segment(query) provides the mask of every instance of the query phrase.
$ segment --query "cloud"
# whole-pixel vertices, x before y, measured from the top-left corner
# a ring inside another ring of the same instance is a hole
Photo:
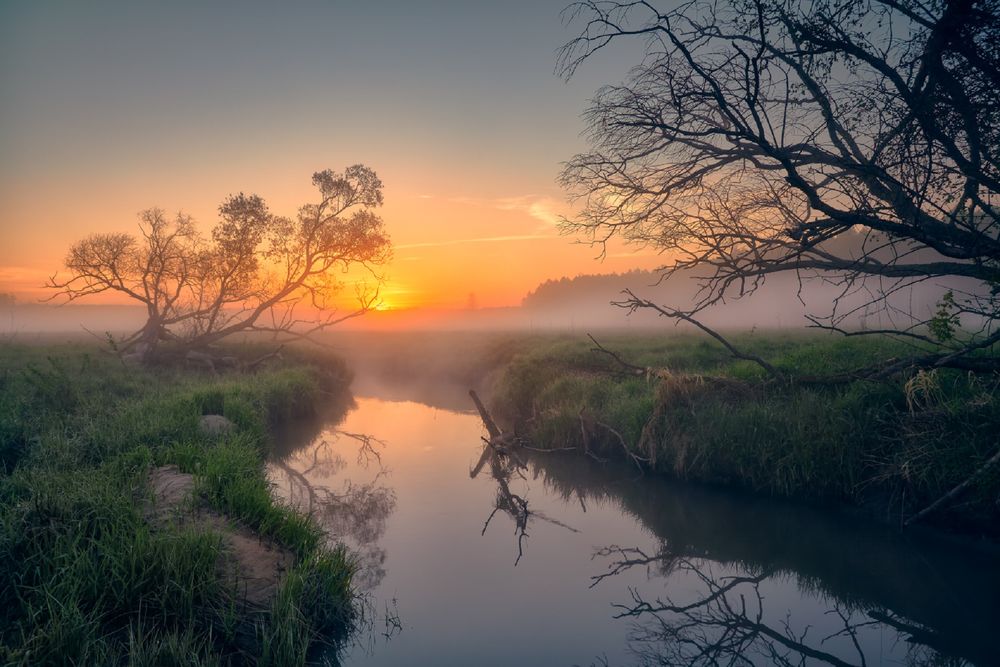
[[[561,211],[565,211],[567,207],[564,203],[549,197],[540,197],[533,195],[525,195],[518,197],[503,198],[494,200],[493,205],[500,210],[507,210],[522,211],[543,224],[540,230],[556,228],[560,223],[562,215]]]
[[[562,217],[569,213],[569,205],[554,198],[529,194],[519,196],[490,199],[479,199],[467,197],[451,197],[447,201],[462,204],[489,207],[504,211],[515,211],[524,213],[542,224],[536,229],[536,233],[554,230],[562,221]]]
[[[645,251],[642,250],[638,251],[628,251],[609,253],[605,257],[612,258],[628,258],[651,257],[661,254],[653,251]]]
[[[395,245],[393,248],[397,250],[404,249],[450,246],[477,243],[510,242],[532,240],[560,238],[556,235],[548,234],[530,234],[526,235],[516,235],[447,240]]]

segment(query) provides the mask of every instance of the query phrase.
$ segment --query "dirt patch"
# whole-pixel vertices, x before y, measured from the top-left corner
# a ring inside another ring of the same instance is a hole
[[[146,509],[147,519],[162,520],[172,515],[180,514],[183,507],[191,497],[194,487],[194,479],[192,475],[184,473],[174,464],[153,469],[149,476],[149,484],[153,494],[153,501]]]
[[[217,533],[223,538],[225,554],[219,565],[225,576],[231,577],[244,603],[249,607],[259,609],[267,607],[273,598],[284,575],[294,562],[293,553],[243,526],[236,524],[223,514],[198,505],[193,495],[195,484],[193,476],[182,472],[174,464],[153,469],[148,477],[153,499],[143,508],[146,519],[155,526],[173,522]]]

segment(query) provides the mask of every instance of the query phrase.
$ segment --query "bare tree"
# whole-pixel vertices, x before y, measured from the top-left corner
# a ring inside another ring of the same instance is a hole
[[[358,292],[359,308],[343,314],[332,307],[332,297],[339,291],[335,273],[361,266],[373,272],[389,258],[390,244],[381,219],[372,211],[383,203],[382,184],[373,170],[362,165],[353,165],[341,173],[328,170],[315,173],[312,180],[319,192],[318,202],[301,207],[295,220],[272,214],[261,197],[242,193],[228,197],[219,207],[220,220],[205,239],[189,216],[179,213],[171,219],[159,208],[140,213],[139,236],[122,233],[94,234],[72,245],[65,261],[68,277],[53,276],[46,285],[67,301],[107,292],[118,292],[144,305],[147,324],[120,342],[122,352],[137,348],[148,358],[164,340],[186,350],[202,348],[239,332],[265,332],[284,337],[303,338],[368,311],[377,303],[378,291]]]
[[[581,35],[563,47],[559,68],[565,77],[618,39],[644,38],[647,56],[623,84],[601,88],[587,113],[592,150],[569,161],[561,179],[582,204],[581,213],[566,226],[602,245],[614,236],[657,249],[670,259],[663,275],[693,275],[702,287],[694,304],[676,309],[627,293],[619,305],[632,309],[645,308],[701,326],[695,318],[705,308],[755,292],[772,273],[795,272],[800,280],[817,278],[840,286],[831,310],[811,316],[813,326],[849,334],[887,333],[908,339],[919,350],[913,358],[880,370],[896,371],[908,365],[997,368],[996,356],[968,355],[1000,341],[1000,208],[1000,4],[995,0],[832,0],[817,2],[766,0],[687,1],[665,11],[646,1],[587,0],[570,6],[567,17],[582,26]],[[927,280],[943,285],[937,312],[924,314],[894,307],[889,296]],[[860,312],[880,311],[891,324],[876,329],[847,330]]]

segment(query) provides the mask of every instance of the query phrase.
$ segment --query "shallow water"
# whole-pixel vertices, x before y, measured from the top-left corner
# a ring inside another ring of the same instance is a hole
[[[355,387],[358,398],[332,409],[332,424],[305,423],[278,436],[268,472],[280,496],[316,514],[334,537],[348,543],[362,562],[360,581],[369,597],[368,622],[342,660],[349,665],[543,665],[730,664],[826,664],[987,665],[1000,663],[994,637],[1000,627],[1000,560],[996,552],[923,534],[907,534],[842,515],[639,475],[634,467],[596,461],[570,454],[523,452],[519,461],[487,455],[475,477],[470,474],[483,455],[483,425],[462,391],[452,387],[390,391],[362,379]]]

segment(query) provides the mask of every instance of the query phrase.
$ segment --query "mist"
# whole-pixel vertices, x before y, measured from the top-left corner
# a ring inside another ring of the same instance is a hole
[[[472,331],[571,332],[612,329],[691,329],[690,325],[670,323],[651,309],[631,312],[612,303],[623,299],[622,291],[629,288],[638,296],[670,308],[692,308],[698,295],[699,285],[694,279],[679,275],[662,282],[654,271],[634,271],[622,274],[594,274],[548,280],[524,297],[520,306],[453,309],[425,308],[373,311],[337,326],[337,331]],[[932,317],[943,295],[950,290],[959,293],[974,291],[976,283],[959,279],[925,281],[904,287],[888,282],[857,287],[845,295],[843,287],[818,278],[800,280],[791,273],[772,276],[761,289],[740,298],[729,298],[699,313],[699,322],[722,330],[799,329],[810,325],[807,314],[822,317],[830,314],[835,300],[839,300],[837,313],[846,315],[840,326],[846,329],[878,329],[901,326]],[[127,305],[14,303],[0,307],[0,334],[26,340],[37,334],[86,333],[120,335],[138,330],[145,321],[145,308]],[[882,292],[891,294],[875,307],[866,305]]]

